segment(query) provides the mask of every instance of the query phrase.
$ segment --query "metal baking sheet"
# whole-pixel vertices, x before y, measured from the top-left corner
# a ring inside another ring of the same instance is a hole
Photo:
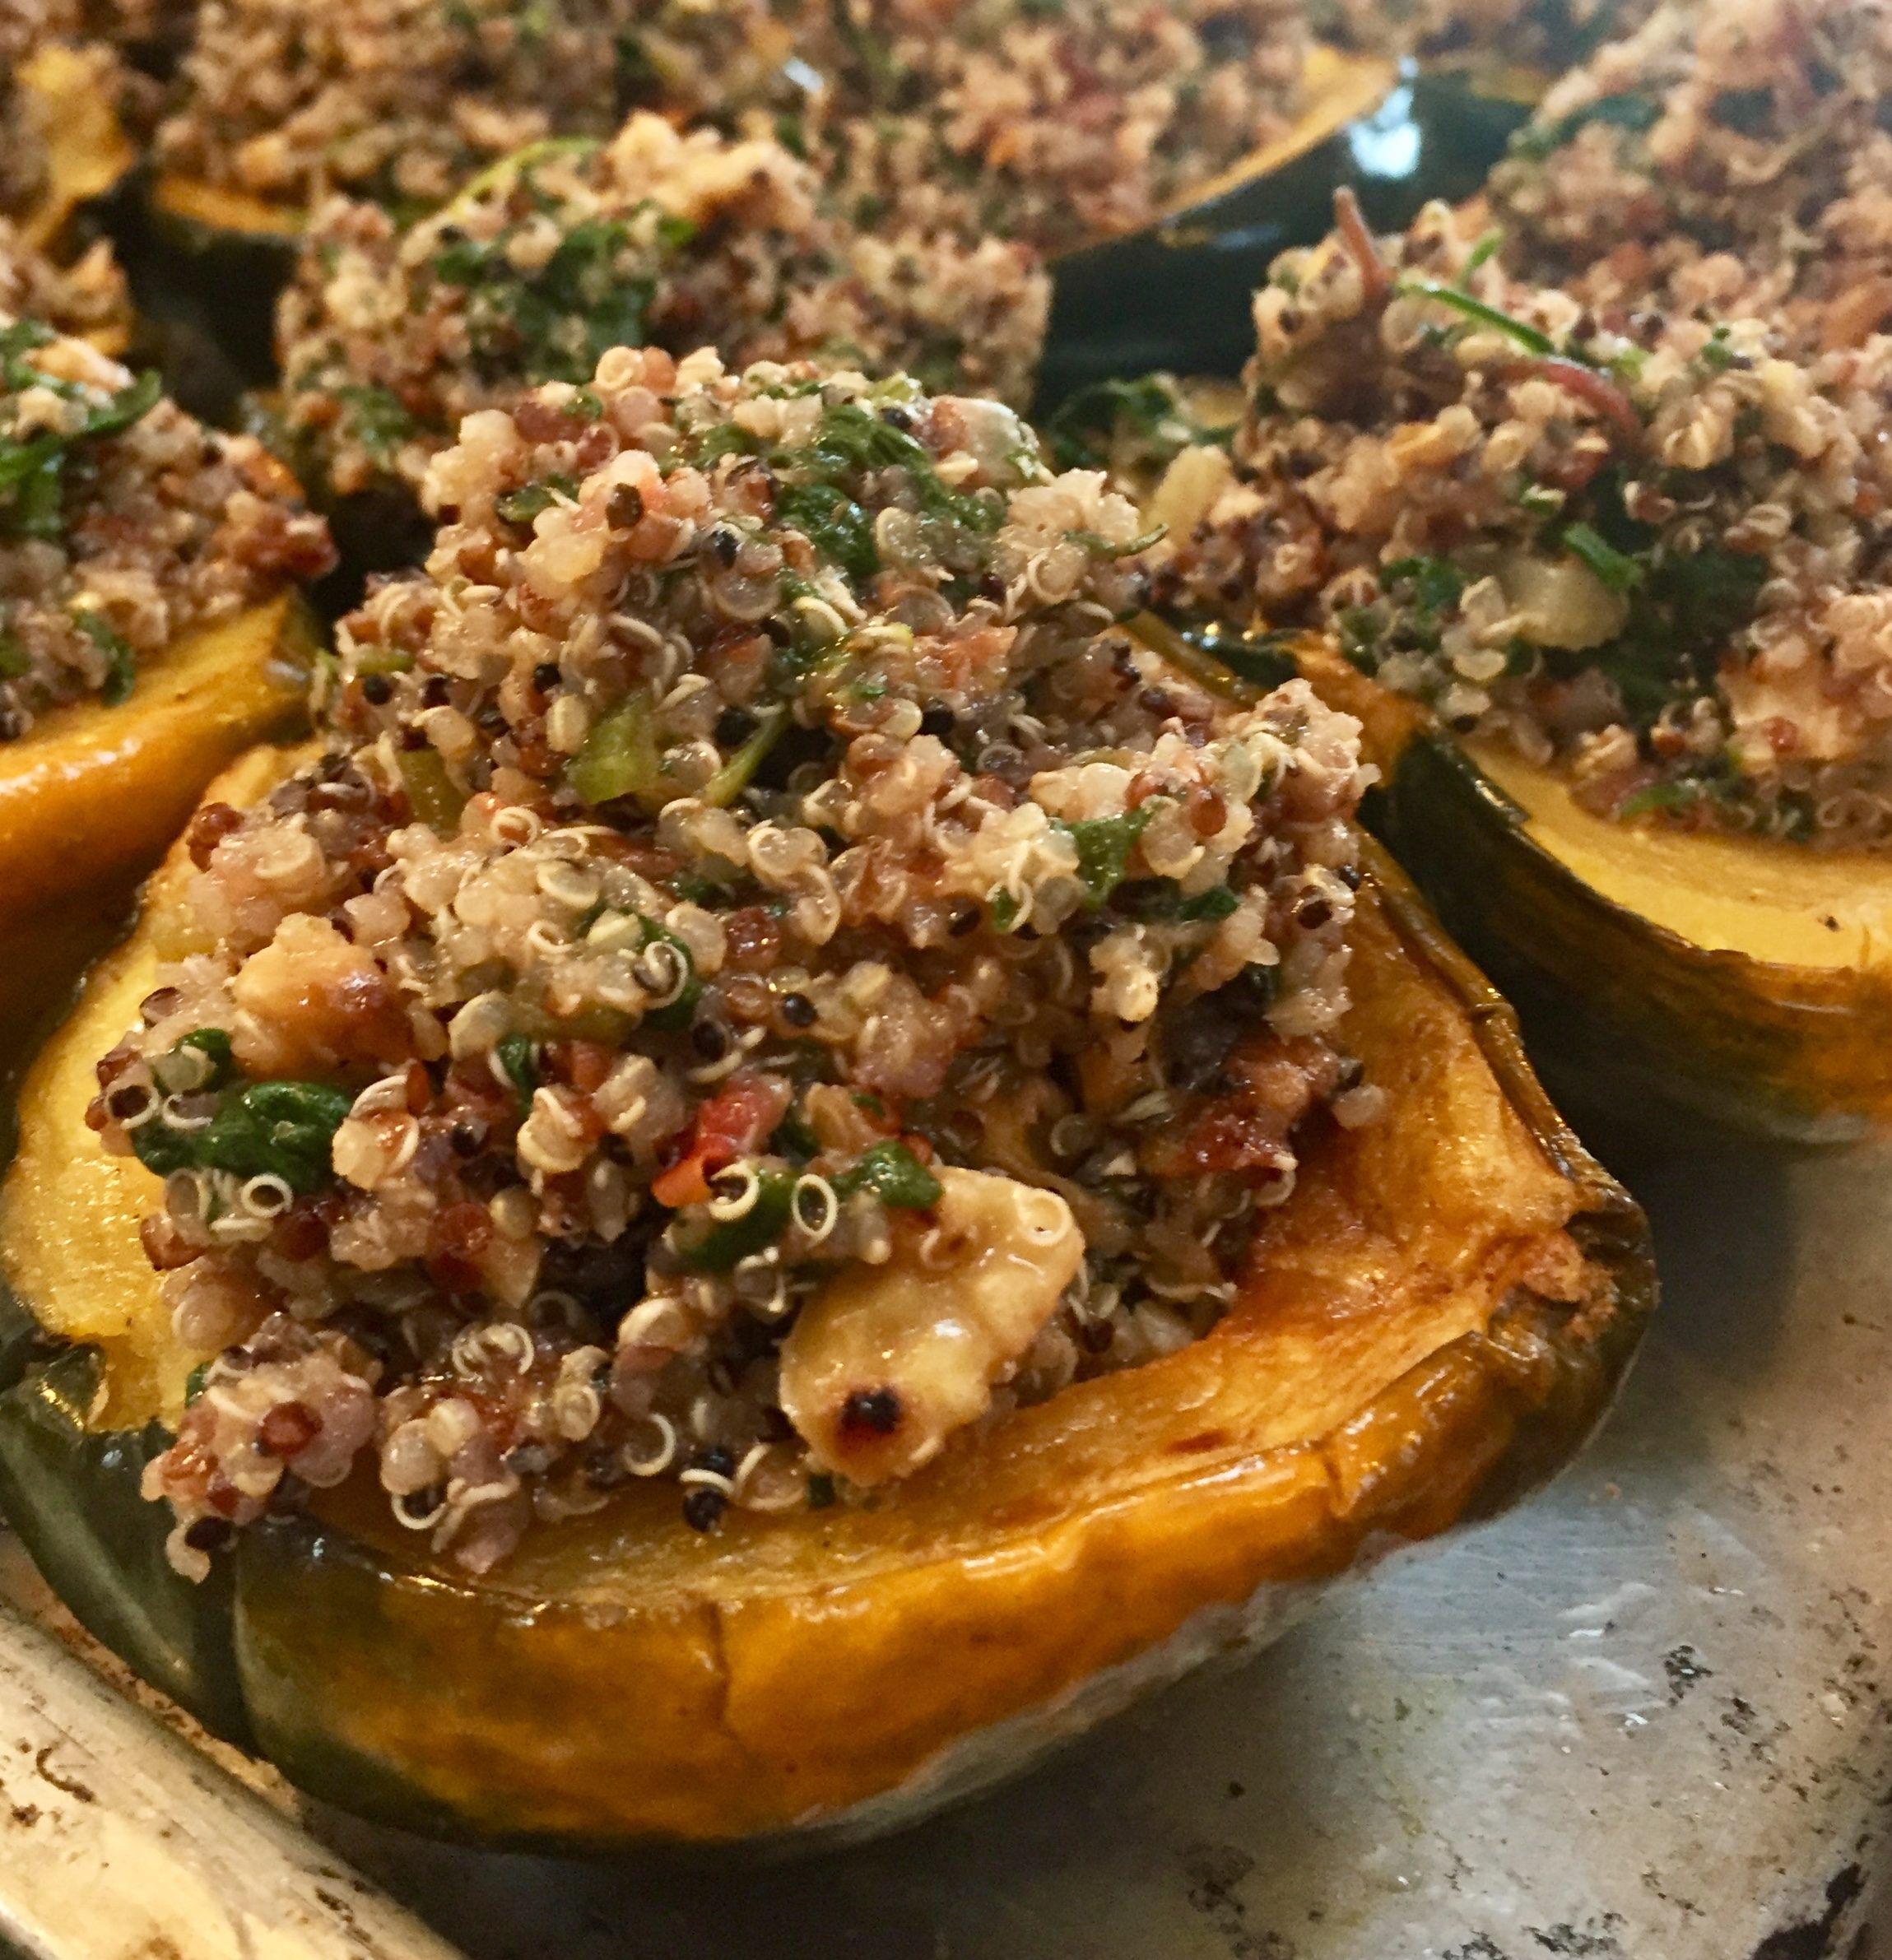
[[[1395,1559],[1321,1605],[1271,1651],[1174,1689],[1010,1788],[888,1842],[792,1865],[750,1868],[734,1857],[691,1869],[479,1855],[422,1843],[296,1803],[267,1776],[230,1781],[128,1706],[97,1699],[68,1725],[100,1768],[94,1804],[140,1818],[58,1855],[19,1813],[58,1809],[31,1786],[44,1728],[19,1735],[43,1636],[0,1629],[0,1930],[44,1960],[172,1960],[177,1888],[221,1872],[241,1940],[184,1944],[179,1960],[230,1952],[442,1960],[442,1944],[482,1960],[1881,1960],[1892,1756],[1881,1649],[1888,1629],[1892,1153],[1836,1156],[1703,1154],[1623,1168],[1654,1215],[1667,1286],[1665,1308],[1620,1407],[1591,1451],[1548,1493],[1504,1521]],[[86,1902],[86,1859],[103,1855],[139,1878],[108,1890],[131,1919],[107,1941]],[[165,1779],[182,1777],[191,1800],[166,1815]]]

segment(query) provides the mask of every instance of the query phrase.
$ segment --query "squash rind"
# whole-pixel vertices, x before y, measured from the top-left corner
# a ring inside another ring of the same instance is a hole
[[[1852,1142],[1892,1126],[1892,966],[1826,967],[1764,960],[1699,944],[1604,896],[1529,833],[1530,816],[1421,706],[1380,687],[1350,666],[1329,643],[1308,639],[1294,650],[1299,669],[1330,705],[1362,720],[1364,751],[1383,773],[1363,806],[1363,819],[1415,882],[1440,924],[1515,1008],[1532,1061],[1559,1105],[1641,1137],[1742,1139],[1820,1145]],[[1808,876],[1817,878],[1820,854],[1807,852]]]
[[[1518,1008],[1546,1077],[1569,1107],[1768,1140],[1819,1145],[1854,1141],[1892,1123],[1892,972],[1767,963],[1732,950],[1708,949],[1606,899],[1525,833],[1526,814],[1446,737],[1429,736],[1410,746],[1393,772],[1378,817],[1382,835],[1419,879],[1444,922],[1479,958]]]

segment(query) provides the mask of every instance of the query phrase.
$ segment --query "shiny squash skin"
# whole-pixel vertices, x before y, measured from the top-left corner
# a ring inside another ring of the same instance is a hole
[[[1633,829],[1580,810],[1556,778],[1501,755],[1477,759],[1411,704],[1386,694],[1327,649],[1299,654],[1304,671],[1332,704],[1362,717],[1384,779],[1368,818],[1455,936],[1518,1009],[1533,1057],[1562,1105],[1617,1126],[1672,1137],[1698,1132],[1807,1144],[1846,1142],[1892,1128],[1892,857],[1822,855],[1783,844]]]
[[[176,861],[159,878],[139,934],[109,961],[25,1088],[21,1154],[0,1202],[0,1274],[44,1333],[103,1356],[105,1391],[72,1426],[67,1475],[20,1448],[23,1400],[45,1414],[35,1369],[0,1399],[0,1483],[13,1521],[74,1610],[147,1673],[156,1646],[173,1684],[218,1685],[212,1718],[234,1726],[220,1640],[233,1640],[239,1717],[290,1778],[331,1801],[413,1828],[487,1841],[574,1846],[793,1841],[872,1834],[1023,1766],[1035,1753],[1214,1650],[1267,1636],[1318,1583],[1376,1554],[1506,1505],[1564,1462],[1610,1405],[1655,1298],[1645,1222],[1555,1117],[1522,1059],[1508,1010],[1439,932],[1397,871],[1375,852],[1363,896],[1348,1037],[1390,1100],[1380,1123],[1314,1136],[1294,1196],[1269,1217],[1257,1270],[1210,1337],[1146,1367],[1079,1385],[960,1441],[878,1503],[762,1519],[733,1512],[707,1538],[683,1525],[673,1494],[639,1485],[592,1516],[540,1530],[493,1575],[472,1579],[416,1546],[365,1479],[243,1535],[227,1634],[185,1623],[161,1574],[144,1625],[88,1611],[97,1554],[61,1521],[103,1502],[97,1436],[175,1415],[191,1355],[174,1351],[131,1222],[151,1187],[137,1164],[89,1152],[79,1116],[91,1066],[147,987],[160,949],[178,952]]]

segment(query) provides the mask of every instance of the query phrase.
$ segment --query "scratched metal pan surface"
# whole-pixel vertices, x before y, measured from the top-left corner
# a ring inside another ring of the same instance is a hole
[[[1006,1790],[894,1840],[784,1868],[689,1873],[454,1851],[302,1806],[266,1777],[230,1776],[14,1616],[0,1617],[0,1939],[38,1960],[1892,1960],[1892,1946],[1868,1929],[1885,1878],[1892,1744],[1884,1672],[1892,1487],[1885,1386],[1892,1363],[1892,1154],[1790,1160],[1730,1154],[1623,1169],[1653,1212],[1669,1284],[1665,1308],[1623,1404],[1598,1443],[1555,1487],[1508,1517],[1328,1599],[1281,1644],[1238,1671],[1197,1678]]]

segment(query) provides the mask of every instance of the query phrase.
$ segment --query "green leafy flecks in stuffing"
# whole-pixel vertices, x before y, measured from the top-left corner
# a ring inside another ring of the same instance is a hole
[[[501,1071],[513,1088],[522,1117],[529,1111],[539,1080],[537,1045],[528,1036],[516,1033],[502,1037],[495,1044],[495,1052]]]
[[[679,1255],[686,1265],[702,1271],[728,1272],[741,1261],[761,1252],[779,1238],[790,1220],[796,1179],[793,1172],[765,1165],[755,1172],[758,1186],[754,1203],[741,1217],[713,1222],[703,1236],[679,1248]]]
[[[629,220],[587,218],[573,225],[542,265],[528,272],[515,265],[509,253],[509,230],[487,242],[448,231],[430,263],[441,282],[466,289],[467,332],[476,355],[509,367],[516,362],[525,381],[583,383],[594,374],[600,357],[612,346],[642,345],[657,283],[649,250]],[[674,220],[656,223],[653,233],[659,256],[678,248],[690,235],[689,226]]]
[[[226,1085],[221,1091],[209,1121],[190,1127],[173,1122],[163,1110],[133,1126],[129,1134],[139,1161],[160,1176],[196,1168],[221,1170],[245,1180],[263,1175],[278,1177],[297,1196],[314,1192],[332,1181],[331,1147],[334,1134],[347,1115],[352,1101],[347,1091],[324,1083],[285,1080]]]
[[[1235,432],[1234,425],[1208,426],[1192,412],[1171,376],[1151,374],[1129,379],[1107,379],[1088,385],[1067,397],[1044,424],[1044,437],[1053,462],[1058,469],[1109,467],[1126,448],[1146,464],[1161,467],[1187,447],[1200,444],[1228,445]]]
[[[849,1169],[830,1180],[837,1195],[844,1200],[862,1188],[872,1189],[889,1207],[927,1210],[939,1203],[943,1190],[937,1178],[905,1145],[890,1140],[871,1146]]]
[[[1512,156],[1541,163],[1572,141],[1583,128],[1596,123],[1634,134],[1647,133],[1662,117],[1660,103],[1650,96],[1633,91],[1606,95],[1550,123],[1529,124],[1511,140]]]
[[[131,695],[136,683],[136,662],[131,648],[100,612],[86,609],[73,614],[74,624],[105,658],[106,671],[100,697],[107,706],[120,705]]]
[[[1078,859],[1077,875],[1086,889],[1088,908],[1100,908],[1125,878],[1136,844],[1154,815],[1154,806],[1147,804],[1116,816],[1067,822],[1054,819],[1053,829],[1069,837],[1076,847]]]
[[[560,501],[574,498],[579,487],[576,479],[563,472],[555,472],[500,496],[495,500],[495,509],[503,519],[514,524],[529,527],[538,515]]]
[[[343,410],[343,424],[348,435],[382,468],[392,468],[399,449],[419,432],[415,419],[394,391],[379,384],[350,384],[334,388],[334,397]]]
[[[50,330],[29,319],[0,327],[0,392],[10,397],[42,390],[67,403],[83,404],[83,414],[70,429],[44,430],[18,437],[0,434],[0,536],[58,541],[63,529],[66,476],[86,445],[121,434],[147,415],[160,399],[162,384],[156,373],[146,373],[103,400],[95,399],[97,392],[44,374],[26,357],[54,340]]]

